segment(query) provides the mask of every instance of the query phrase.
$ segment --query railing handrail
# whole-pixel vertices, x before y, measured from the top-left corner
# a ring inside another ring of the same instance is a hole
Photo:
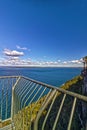
[[[0,79],[9,78],[16,78],[20,77],[20,75],[18,76],[14,75],[16,76],[0,76]]]
[[[61,88],[51,85],[38,81],[31,78],[29,78],[25,76],[20,76],[22,75],[16,76],[17,75],[13,76],[0,76],[0,78],[20,78],[18,77],[23,78],[27,80],[31,81],[40,85],[45,86],[48,88],[53,89],[57,89],[59,92],[67,94],[71,96],[75,97],[84,101],[87,101],[87,97],[83,95],[78,94],[74,92],[71,92],[62,88]]]
[[[49,93],[51,90],[51,92],[48,97],[45,101],[44,104],[42,103],[39,111],[35,120],[34,126],[34,130],[38,130],[38,124],[39,118],[40,118],[43,111],[44,110],[45,110],[48,105],[52,100],[52,103],[49,108],[49,110],[47,114],[49,115],[50,112],[52,108],[52,106],[55,100],[58,95],[58,93],[64,95],[60,106],[59,109],[58,113],[55,120],[56,121],[53,126],[52,130],[55,130],[57,122],[61,112],[65,99],[66,96],[68,95],[72,97],[73,97],[74,100],[73,103],[71,112],[68,126],[68,130],[70,130],[73,116],[74,115],[74,111],[76,106],[76,102],[79,98],[80,99],[82,103],[83,101],[87,102],[87,96],[86,96],[73,92],[70,91],[62,88],[60,87],[58,87],[51,85],[38,81],[35,80],[24,76],[0,76],[0,79],[3,79],[4,82],[6,78],[7,78],[9,82],[9,78],[17,78],[14,80],[12,79],[11,83],[12,85],[12,95],[11,100],[12,98],[11,103],[11,118],[10,118],[13,122],[14,120],[14,115],[15,115],[24,107],[31,104],[31,106],[34,100],[38,94],[39,93],[40,93],[39,97],[36,100],[40,98],[41,96],[47,97],[48,91],[49,89]],[[21,96],[22,92],[22,88],[24,87],[25,88],[23,92],[24,95],[25,93],[26,92],[27,92],[25,96]],[[35,84],[34,89],[31,88],[30,83]],[[44,123],[43,128],[43,130],[46,123],[46,121],[48,117],[46,117]],[[45,91],[43,90],[47,89],[47,93],[44,93]],[[27,84],[26,86],[26,82],[29,82],[28,86]],[[35,106],[32,106],[32,110],[34,107]],[[6,86],[6,84],[3,85]],[[15,84],[14,82],[15,80]],[[41,93],[40,91],[41,89]],[[43,95],[45,94],[45,96]],[[22,81],[24,82],[21,82]]]
[[[37,81],[27,77],[23,76],[20,77],[23,78],[27,80],[29,80],[40,85],[45,86],[52,89],[55,89],[60,92],[63,93],[67,94],[71,96],[75,97],[84,101],[87,101],[87,97],[83,95],[78,94],[74,92],[69,91],[62,88],[56,87],[52,85],[49,85],[45,83]]]

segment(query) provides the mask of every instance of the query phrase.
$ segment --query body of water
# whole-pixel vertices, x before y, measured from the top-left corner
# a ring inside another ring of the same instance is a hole
[[[58,86],[58,87],[65,83],[68,79],[69,80],[78,75],[81,73],[82,68],[46,68],[48,67],[42,68],[25,68],[9,67],[1,67],[0,70],[0,76],[11,76],[20,75],[28,77],[33,79],[36,80],[46,83],[51,85]],[[10,83],[9,90],[10,91],[7,91],[7,87],[6,83],[8,83],[7,81],[4,85],[4,86],[2,85],[4,81],[1,80],[0,85],[0,114],[2,118],[2,120],[9,118],[11,115],[11,100],[12,90],[12,86]],[[8,93],[8,99],[6,96]],[[2,92],[2,87],[4,87],[3,90]],[[9,104],[7,106],[6,108],[6,104]],[[2,109],[2,114],[1,112]],[[6,109],[7,107],[7,111]],[[7,103],[6,102],[7,100]]]
[[[35,68],[35,67],[30,68],[26,68],[18,67],[20,68],[16,67],[1,67],[0,70],[0,76],[15,75],[19,75],[26,76],[33,79],[46,83],[52,85],[59,86],[66,82],[68,80],[69,80],[78,75],[81,73],[82,68],[50,68],[52,67],[46,68],[48,67],[42,68],[37,68],[39,67]]]

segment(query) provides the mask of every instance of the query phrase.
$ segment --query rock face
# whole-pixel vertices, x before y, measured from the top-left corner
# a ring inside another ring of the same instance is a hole
[[[86,102],[82,102],[82,115],[84,127],[87,127],[86,124],[87,126],[87,103]],[[84,82],[82,90],[82,94],[86,96],[87,96],[87,76],[85,77],[84,78],[83,82]]]
[[[83,80],[82,94],[86,96],[87,96],[87,56],[83,58],[84,68],[82,72]],[[87,128],[87,103],[86,102],[82,102],[82,116],[84,127]]]

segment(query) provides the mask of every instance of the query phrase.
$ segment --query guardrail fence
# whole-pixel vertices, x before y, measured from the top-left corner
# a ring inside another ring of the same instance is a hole
[[[12,97],[11,99],[12,95],[12,87],[15,83],[18,77],[16,76],[10,76],[12,77],[8,76],[2,76],[4,77],[0,77],[0,120],[2,120],[2,121],[7,119],[11,117],[11,101]]]
[[[58,88],[54,86],[48,85],[44,83],[36,81],[26,77],[20,76],[16,76],[11,77],[6,77],[0,78],[1,82],[0,83],[1,88],[0,89],[0,99],[1,103],[0,108],[0,116],[1,120],[6,120],[4,119],[10,118],[11,120],[11,129],[18,130],[78,130],[82,129],[86,130],[86,125],[83,123],[81,115],[82,107],[81,105],[83,101],[84,102],[87,103],[87,97],[76,93],[65,90],[61,88]]]

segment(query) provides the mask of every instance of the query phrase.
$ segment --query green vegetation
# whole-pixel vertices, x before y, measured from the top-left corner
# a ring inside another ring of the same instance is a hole
[[[65,103],[64,101],[63,109],[62,109],[58,124],[57,123],[56,130],[67,130],[67,127],[70,115],[73,102],[73,97],[72,97],[68,95],[66,98]],[[62,102],[63,94],[59,94],[55,101],[51,111],[48,117],[47,122],[45,128],[45,130],[51,130],[54,124],[56,116],[60,106],[61,100]],[[70,91],[74,91],[73,92],[81,94],[82,92],[82,83],[83,85],[82,77],[80,76],[78,76],[73,79],[69,81],[68,81],[62,86],[61,87]],[[71,130],[81,130],[80,120],[79,120],[78,116],[79,110],[81,113],[81,109],[78,107],[80,107],[80,103],[78,100],[77,102],[75,114],[74,116]],[[39,126],[42,126],[41,125],[41,124],[43,121],[43,119],[39,119],[42,121],[39,122]],[[48,106],[47,110],[47,112],[49,108]],[[39,128],[39,130],[40,130],[40,127]]]
[[[82,76],[78,76],[66,82],[65,83],[65,84],[61,86],[61,88],[72,91],[73,92],[80,93],[81,95],[81,88],[83,83],[83,79]]]
[[[23,127],[23,130],[29,130],[30,127],[30,125],[33,130],[33,124],[36,118],[37,114],[40,109],[42,104],[44,101],[46,97],[45,95],[44,97],[43,97],[37,102],[35,102],[31,104],[25,108],[20,111],[16,116],[15,114],[14,121],[15,125],[17,129],[18,130],[22,130]],[[66,130],[70,115],[72,103],[73,103],[73,97],[67,96],[65,101],[64,104],[60,117],[58,124],[56,127],[57,130]],[[62,94],[59,92],[58,91],[58,95],[55,101],[51,111],[48,117],[47,122],[45,128],[45,130],[51,130],[55,120],[55,118],[57,114],[62,98],[63,98],[63,94]],[[82,92],[82,87],[83,81],[81,76],[78,76],[73,79],[68,81],[62,86],[61,87],[61,88],[81,94]],[[73,121],[72,128],[72,130],[81,130],[80,122],[78,118],[78,111],[76,111],[75,114]],[[46,114],[49,108],[50,104],[49,104],[47,108],[43,111],[42,115],[39,121],[39,130],[41,130],[41,127]],[[76,107],[76,110],[78,110],[79,100]]]
[[[9,120],[11,119],[7,120],[4,122],[0,122],[0,128],[2,128],[3,127],[11,124],[11,120]]]
[[[82,59],[85,61],[87,61],[87,56],[86,56]]]

